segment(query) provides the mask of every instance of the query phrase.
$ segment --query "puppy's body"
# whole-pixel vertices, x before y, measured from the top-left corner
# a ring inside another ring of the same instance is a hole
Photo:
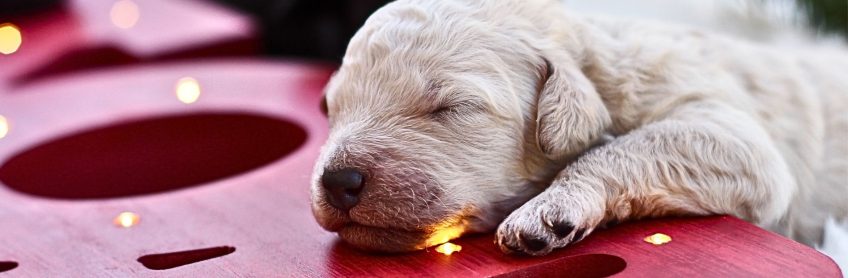
[[[785,214],[779,209],[783,204],[758,212],[751,208],[730,208],[724,211],[764,225],[808,244],[818,242],[822,226],[828,216],[845,219],[848,214],[848,112],[848,76],[842,68],[848,68],[845,52],[834,49],[795,50],[756,45],[696,31],[645,23],[590,19],[582,19],[588,27],[584,60],[594,60],[583,65],[585,72],[603,98],[613,120],[610,132],[620,135],[637,130],[692,102],[707,100],[719,102],[750,118],[751,122],[746,123],[731,115],[728,124],[739,130],[728,130],[732,137],[761,127],[768,136],[751,142],[763,146],[772,144],[791,175],[778,178],[779,188],[770,189],[775,196],[756,196],[763,199],[780,200],[791,195],[791,202]],[[741,171],[757,171],[758,166],[730,161],[725,167]],[[710,117],[729,116],[719,113],[692,121],[708,121]],[[774,214],[781,215],[781,221],[775,224],[769,220]],[[708,187],[723,191],[721,181]],[[708,208],[706,213],[720,213]],[[713,169],[691,169],[707,172]],[[739,194],[761,194],[751,191]],[[773,172],[765,175],[781,176]],[[725,202],[739,201],[731,198]],[[730,154],[739,150],[729,149]],[[756,215],[773,214],[767,217]]]
[[[372,249],[395,251],[423,248],[470,231],[488,231],[498,225],[498,242],[504,251],[542,254],[580,239],[599,226],[612,221],[669,215],[731,214],[811,244],[818,242],[826,216],[848,217],[848,115],[844,112],[848,107],[848,59],[842,50],[817,50],[812,54],[748,44],[688,29],[574,16],[551,0],[457,1],[398,1],[379,10],[353,38],[342,66],[326,90],[332,133],[317,164],[313,188],[313,210],[319,223],[353,244]],[[354,207],[329,205],[322,176],[339,168],[356,168],[366,179]]]

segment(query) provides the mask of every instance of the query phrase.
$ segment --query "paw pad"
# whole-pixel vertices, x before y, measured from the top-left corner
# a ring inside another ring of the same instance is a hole
[[[574,226],[568,222],[560,222],[556,223],[551,227],[555,235],[559,238],[563,238],[572,232],[574,228]]]
[[[542,239],[530,236],[522,235],[522,241],[524,245],[528,250],[533,251],[539,251],[544,249],[548,245],[547,241],[546,241]]]

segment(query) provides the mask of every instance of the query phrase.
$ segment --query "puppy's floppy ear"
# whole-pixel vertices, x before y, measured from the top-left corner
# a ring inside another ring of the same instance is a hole
[[[584,75],[575,62],[566,57],[542,56],[543,64],[539,66],[541,73],[540,88],[537,96],[536,135],[538,146],[548,159],[557,160],[568,159],[586,150],[601,138],[611,121],[609,114],[602,100],[589,79]]]
[[[332,87],[337,86],[339,82],[338,82],[336,77],[340,74],[340,70],[336,70],[331,74],[329,79],[326,85],[323,90],[320,102],[320,109],[323,115],[329,118],[329,112],[328,101],[327,99]]]

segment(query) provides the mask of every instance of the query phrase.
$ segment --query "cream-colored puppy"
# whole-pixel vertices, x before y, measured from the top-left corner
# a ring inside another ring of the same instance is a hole
[[[651,216],[730,214],[809,244],[818,243],[826,217],[846,218],[848,211],[848,57],[842,50],[815,49],[816,53],[768,48],[682,28],[573,16],[555,0],[399,1],[385,6],[373,15],[351,41],[341,68],[326,87],[326,102],[332,132],[316,164],[312,188],[313,211],[319,224],[353,245],[372,250],[401,251],[424,248],[470,232],[497,230],[497,242],[504,251],[540,255],[578,240],[608,223]]]

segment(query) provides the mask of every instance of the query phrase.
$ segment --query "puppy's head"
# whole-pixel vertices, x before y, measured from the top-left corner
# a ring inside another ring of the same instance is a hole
[[[544,50],[558,46],[532,22],[512,14],[518,7],[488,7],[484,4],[453,4],[449,1],[422,1],[419,5],[399,0],[383,8],[373,15],[351,41],[342,66],[327,86],[325,100],[330,123],[330,135],[315,166],[312,187],[312,210],[321,227],[338,233],[343,240],[361,248],[385,251],[403,251],[419,249],[444,242],[467,232],[491,230],[512,210],[542,190],[562,166],[562,162],[587,147],[599,137],[610,119],[591,84],[565,52],[557,54]]]

